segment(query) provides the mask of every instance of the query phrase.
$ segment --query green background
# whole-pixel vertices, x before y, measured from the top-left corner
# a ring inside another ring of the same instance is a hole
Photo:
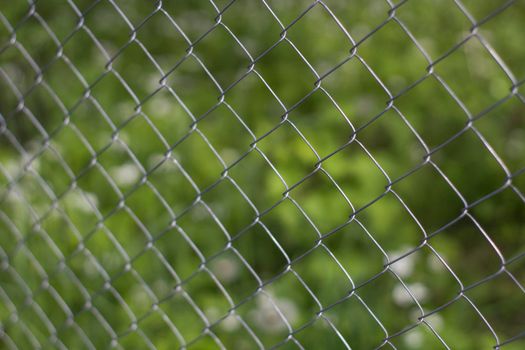
[[[443,342],[453,349],[490,349],[525,330],[525,193],[525,110],[522,81],[525,77],[524,2],[484,1],[411,0],[394,5],[386,1],[325,1],[314,4],[308,1],[261,0],[213,1],[38,1],[30,6],[22,0],[0,4],[0,112],[3,120],[0,138],[0,316],[3,333],[0,347],[89,348],[122,347],[172,349],[188,344],[190,349],[281,347],[288,349],[389,349],[443,349]],[[515,340],[502,349],[522,349],[524,341]]]

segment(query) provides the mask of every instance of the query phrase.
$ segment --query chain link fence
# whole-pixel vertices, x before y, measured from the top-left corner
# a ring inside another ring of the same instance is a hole
[[[525,3],[521,1],[428,0],[370,1],[199,0],[195,1],[45,0],[19,1],[0,3],[0,347],[11,349],[43,348],[260,349],[522,349],[525,345],[525,47],[524,43]]]

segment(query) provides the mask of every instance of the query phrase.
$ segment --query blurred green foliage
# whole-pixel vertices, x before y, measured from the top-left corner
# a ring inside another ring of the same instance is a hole
[[[296,21],[310,5],[310,1],[162,1],[37,1],[31,8],[22,1],[0,4],[0,112],[5,121],[0,140],[0,261],[0,314],[3,330],[2,347],[72,347],[175,348],[191,341],[190,349],[216,349],[220,341],[226,348],[243,349],[281,345],[287,349],[346,348],[444,349],[439,337],[453,349],[487,349],[524,331],[524,286],[525,208],[525,128],[523,86],[513,84],[525,77],[525,46],[522,41],[525,6],[520,0],[498,14],[502,1],[406,1],[393,10],[387,1],[321,1]],[[524,340],[509,343],[504,349],[522,349]],[[516,76],[510,79],[498,59]]]

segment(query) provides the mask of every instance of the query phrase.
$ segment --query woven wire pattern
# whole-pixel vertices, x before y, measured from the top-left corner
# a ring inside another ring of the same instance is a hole
[[[89,0],[40,1],[0,4],[0,182],[0,342],[4,348],[54,348],[251,349],[255,348],[428,349],[521,349],[525,344],[525,99],[523,94],[525,49],[521,43],[525,6],[521,1],[301,1],[259,0],[145,1]]]

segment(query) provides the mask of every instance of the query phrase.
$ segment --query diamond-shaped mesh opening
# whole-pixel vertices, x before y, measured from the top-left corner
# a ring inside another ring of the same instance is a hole
[[[145,22],[138,28],[136,37],[140,43],[161,67],[166,71],[170,69],[172,65],[185,55],[188,44],[184,37],[178,29],[173,26],[173,20],[169,16],[159,10],[144,20]],[[153,42],[147,39],[153,35],[162,37],[161,40]],[[163,42],[170,42],[171,46],[170,50],[166,51]],[[142,15],[143,16],[148,12],[143,12]]]
[[[237,163],[234,164],[228,171],[228,175],[237,185],[241,187],[246,195],[258,209],[262,210],[270,208],[282,198],[286,188],[282,179],[265,157],[260,151],[253,149]],[[264,186],[265,190],[262,194],[259,187]],[[235,152],[235,156],[239,155]],[[273,213],[273,210],[268,213]]]
[[[162,136],[163,139],[171,146],[182,139],[191,127],[193,121],[191,117],[185,109],[184,104],[179,101],[176,94],[168,88],[165,87],[155,91],[152,95],[142,102],[141,109],[143,112]]]
[[[520,325],[523,321],[523,317],[518,310],[516,306],[521,304],[520,300],[523,293],[511,278],[505,274],[501,274],[495,278],[480,285],[467,292],[467,295],[478,308],[498,336],[503,340],[507,339],[517,334],[521,331]],[[505,286],[505,298],[498,298],[499,290],[493,287],[497,285],[500,286]]]
[[[148,228],[154,226],[147,221],[129,213],[127,209],[122,209],[115,212],[106,220],[104,224],[107,229],[110,230],[115,240],[119,242],[119,244],[125,246],[124,250],[128,256],[134,256],[140,253],[142,246],[145,246],[149,241],[148,237],[150,234]],[[130,239],[137,243],[131,245],[123,243]],[[132,210],[133,206],[129,206],[131,212]]]
[[[523,316],[525,284],[523,225],[525,198],[523,51],[519,35],[523,30],[523,5],[515,1],[476,2],[471,0],[423,1],[254,1],[152,2],[57,0],[0,4],[0,232],[0,348],[112,348],[248,349],[257,348],[328,349],[522,349],[525,337]]]
[[[164,256],[170,268],[178,280],[176,281],[185,279],[192,275],[199,267],[202,261],[195,249],[191,244],[187,236],[179,229],[170,229],[155,240],[155,245],[163,256]],[[173,246],[174,245],[179,246],[179,253],[175,254],[165,247]],[[167,283],[167,288],[171,288],[172,281],[164,281],[160,283]],[[188,266],[180,266],[180,261],[188,261]]]
[[[323,86],[355,128],[359,128],[379,115],[387,108],[387,102],[390,98],[387,92],[381,84],[365,64],[356,55],[335,70],[323,78],[322,82]]]
[[[12,81],[9,75],[6,71],[6,69],[3,69],[0,74],[1,74],[0,82],[2,89],[4,92],[2,95],[2,106],[0,110],[1,114],[6,116],[13,113],[15,109],[19,104],[19,95],[17,89],[13,89]]]
[[[264,293],[259,292],[239,307],[236,311],[245,321],[247,325],[251,328],[256,338],[263,347],[270,347],[287,336],[287,327],[284,317],[277,306],[279,302],[275,302],[270,294],[266,292]]]
[[[421,324],[396,337],[389,341],[391,345],[397,348],[418,349],[418,348],[439,349],[444,349],[447,345],[440,338],[439,333],[424,324]]]
[[[424,50],[428,53],[431,58],[435,59],[444,54],[467,36],[472,24],[467,16],[462,11],[460,6],[452,0],[437,2],[425,0],[416,2],[406,2],[395,13],[396,18],[401,21],[412,34]],[[445,26],[441,25],[444,21],[448,24]]]
[[[407,209],[406,203],[400,201],[398,195],[393,193],[388,193],[356,215],[359,220],[359,224],[367,231],[370,239],[374,240],[382,250],[390,254],[395,252],[394,256],[396,257],[408,252],[410,248],[417,247],[425,237],[426,233],[419,220],[411,210]],[[394,223],[400,224],[399,228],[393,228]],[[389,215],[382,215],[385,211],[389,212]]]
[[[49,148],[58,151],[62,149],[63,142],[67,142],[75,150],[72,155],[60,153],[61,158],[71,173],[78,175],[86,166],[94,156],[94,153],[90,146],[83,137],[74,126],[68,125],[60,130],[55,136]]]
[[[353,221],[331,235],[323,238],[323,243],[330,251],[344,269],[350,276],[354,284],[359,285],[375,275],[381,273],[384,269],[384,264],[385,256],[378,245],[363,226],[357,221]]]
[[[524,204],[514,191],[510,189],[506,189],[496,194],[480,203],[471,210],[473,216],[479,224],[485,231],[492,241],[493,240],[503,256],[507,259],[517,256],[523,252],[522,244],[523,235],[519,233],[523,230],[523,225],[516,225],[513,217],[522,213],[525,208]],[[500,203],[507,203],[509,210],[504,212],[502,211]],[[495,216],[505,219],[503,223],[496,225]]]
[[[179,162],[171,156],[167,157],[160,155],[153,155],[151,161],[152,167],[147,178],[148,183],[152,185],[156,190],[161,192],[161,200],[163,207],[167,204],[169,208],[173,213],[180,214],[194,202],[197,195],[198,191],[193,181],[186,171],[181,166]],[[174,189],[168,192],[163,190],[169,187]],[[152,214],[157,208],[152,207]],[[168,210],[166,207],[164,210]]]
[[[506,1],[502,0],[499,0],[479,6],[472,0],[466,0],[462,2],[465,9],[467,11],[478,21],[485,19],[487,17],[496,15],[503,9],[505,9]]]
[[[318,78],[303,57],[299,53],[289,40],[281,41],[257,61],[255,65],[255,70],[260,73],[277,97],[289,108],[298,102],[314,89],[314,84]]]
[[[153,314],[148,316],[145,320],[141,322],[141,328],[145,337],[149,339],[155,339],[152,343],[158,348],[173,346],[182,346],[180,336],[177,332],[177,328],[167,319],[166,314],[162,312],[157,308],[153,313]],[[157,326],[163,324],[167,327],[168,331],[165,331]],[[130,344],[131,347],[136,346],[135,344]]]
[[[224,26],[218,26],[205,36],[200,39],[193,49],[193,53],[198,57],[207,68],[212,76],[216,79],[218,84],[223,88],[227,88],[243,76],[248,70],[250,64],[250,60],[243,48],[228,31]],[[223,53],[228,51],[228,59],[224,59]]]
[[[474,115],[478,114],[503,98],[507,95],[512,83],[501,66],[491,53],[490,49],[477,37],[469,37],[466,41],[462,41],[462,44],[435,65],[435,71],[445,82],[449,87],[454,95],[461,100],[464,106]]]
[[[39,118],[37,128],[38,132],[44,137],[48,134],[62,128],[66,118],[65,107],[64,103],[67,101],[62,100],[61,97],[55,94],[49,85],[45,84],[38,84],[26,98],[24,105],[24,109],[23,113],[27,116],[24,118],[36,119],[35,115],[42,113],[46,115],[46,118]],[[70,88],[74,91],[76,87],[70,86]]]
[[[100,44],[108,54],[111,57],[119,52],[119,50],[127,44],[132,30],[126,21],[118,12],[113,2],[98,2],[87,5],[89,8],[85,10],[83,20],[84,18],[84,25],[100,43]]]
[[[194,306],[194,304],[185,291],[179,288],[173,295],[159,304],[159,308],[163,310],[163,312],[169,315],[169,319],[183,337],[184,341],[187,342],[186,338],[191,339],[198,336],[201,330],[205,327],[205,323]]]
[[[244,2],[234,1],[228,5],[228,9],[221,14],[222,22],[234,36],[243,45],[253,58],[257,57],[272,46],[279,40],[282,29],[278,21],[272,13],[272,9],[264,2]]]
[[[224,165],[221,158],[217,154],[215,149],[211,148],[209,142],[202,133],[193,132],[195,133],[190,134],[180,143],[174,149],[174,156],[180,163],[181,167],[185,170],[195,183],[198,186],[203,189],[211,185],[219,178],[221,173],[224,169]],[[203,164],[201,159],[196,159],[193,155],[195,151],[205,155],[205,163]]]
[[[185,213],[185,215],[177,221],[178,226],[182,229],[187,236],[193,243],[205,259],[208,259],[224,250],[228,244],[229,234],[222,225],[222,224],[209,207],[201,203],[200,202]]]
[[[360,142],[352,142],[329,158],[323,161],[322,165],[333,181],[346,196],[356,209],[360,209],[383,195],[389,182],[382,169],[375,160],[372,155],[367,153],[365,148]],[[361,179],[369,179],[361,183]]]
[[[12,139],[8,140],[16,149],[23,150],[28,144],[29,140],[42,140],[45,136],[45,132],[35,121],[31,112],[28,113],[26,110],[22,110],[19,112],[17,112],[12,115],[12,118],[8,119],[5,124],[8,129],[13,132],[13,136],[17,136],[17,139],[13,140]],[[21,152],[19,153],[26,153],[25,150]]]
[[[343,193],[334,185],[333,181],[324,172],[318,171],[307,177],[305,181],[301,183],[290,192],[290,196],[298,206],[312,222],[313,226],[322,233],[326,233],[345,222],[352,211],[352,207]],[[342,207],[346,209],[339,212],[334,210],[334,206]],[[323,206],[323,210],[318,210],[317,204]]]
[[[250,145],[254,140],[254,138],[243,121],[232,108],[222,104],[198,122],[197,125],[200,131],[205,134],[208,141],[218,153],[221,158],[229,165],[235,162],[246,152],[250,149]],[[230,136],[235,134],[235,138]]]
[[[100,76],[106,72],[106,65],[110,58],[101,43],[87,27],[82,27],[78,30],[69,34],[69,40],[62,42],[62,52],[63,54],[89,84],[93,84]]]
[[[217,8],[215,7],[213,2],[204,2],[196,4],[192,4],[184,2],[162,2],[161,7],[175,22],[182,32],[193,42],[199,39],[203,35],[216,25],[215,19],[218,14]]]
[[[314,151],[308,143],[291,123],[286,122],[282,124],[270,134],[257,143],[257,146],[267,158],[289,187],[308,176],[314,169],[315,164],[319,159]],[[294,154],[290,154],[289,148],[294,149]],[[278,144],[280,147],[273,147]]]
[[[137,183],[140,178],[141,172],[141,168],[140,163],[136,162],[134,158],[126,147],[120,142],[110,144],[110,147],[97,158],[100,166],[107,175],[107,180],[110,186],[114,187],[119,196],[124,192],[132,188]]]
[[[241,236],[236,239],[232,244],[235,249],[243,256],[247,264],[252,268],[255,273],[261,280],[266,281],[272,278],[278,273],[285,269],[289,259],[285,254],[281,245],[273,236],[266,226],[262,224],[257,224],[243,232]],[[273,259],[268,261],[265,255],[271,252]]]
[[[7,20],[11,27],[18,24],[24,20],[30,13],[32,6],[26,3],[15,6],[9,6],[2,12],[2,16]]]
[[[304,254],[316,244],[320,236],[318,229],[307,216],[297,202],[292,200],[284,200],[263,216],[262,221],[286,252],[290,259],[298,258]]]
[[[486,277],[498,272],[501,267],[502,263],[497,250],[494,249],[492,240],[484,235],[482,230],[478,227],[470,219],[462,219],[453,225],[437,235],[431,238],[430,243],[443,258],[447,263],[450,268],[457,276],[464,285],[466,287],[479,281]],[[446,244],[461,245],[467,243],[470,247],[468,254],[456,257],[446,253],[447,248],[442,245],[447,235],[452,235],[456,239],[446,240]],[[483,274],[479,274],[475,275],[471,267],[474,265],[484,265]],[[473,236],[479,237],[484,239],[476,239],[477,244],[473,246],[471,242]]]
[[[288,119],[298,130],[315,150],[320,157],[324,157],[329,155],[346,142],[353,131],[351,122],[331,95],[327,92],[318,90],[309,97],[288,115]],[[320,128],[321,124],[324,127]]]
[[[338,329],[341,335],[350,347],[358,347],[371,348],[378,347],[386,336],[380,322],[364,302],[356,293],[348,298],[343,299],[340,303],[336,304],[324,312],[324,315],[336,329]],[[352,317],[345,317],[345,315],[352,315]]]
[[[36,8],[38,16],[45,25],[48,26],[53,35],[61,42],[63,41],[76,29],[81,18],[80,14],[74,6],[69,7],[64,6],[64,13],[60,14],[53,10],[53,6],[58,6],[60,5],[60,1],[52,1],[52,7],[48,7],[37,3]]]
[[[182,101],[184,105],[195,119],[204,115],[207,111],[216,106],[219,102],[218,98],[220,94],[220,90],[200,61],[194,56],[189,56],[175,66],[175,70],[168,75],[167,84]]]
[[[269,305],[261,302],[260,307],[269,311],[271,310],[275,311],[282,324],[276,324],[274,327],[261,323],[270,320],[266,318],[272,314],[270,313],[266,315],[263,313],[255,316],[256,328],[260,332],[268,332],[275,333],[276,337],[273,338],[273,342],[278,343],[279,335],[284,330],[297,330],[308,325],[313,317],[314,313],[319,311],[319,306],[308,287],[303,280],[295,271],[292,270],[281,275],[268,286],[265,291],[267,296],[273,299]],[[312,316],[303,317],[299,311],[301,309],[310,311],[307,313]],[[286,293],[288,286],[293,286],[294,290],[293,294]],[[279,340],[285,342],[286,335]]]
[[[429,249],[421,250],[411,253],[390,266],[398,275],[402,277],[410,291],[417,300],[424,313],[429,313],[454,300],[460,294],[461,286],[458,280],[457,274],[453,271],[452,266],[447,264],[444,256],[440,255],[439,245],[437,237],[429,241]],[[396,294],[396,300],[399,305],[406,305],[411,301],[405,294],[401,294],[399,288]],[[413,311],[421,317],[422,310],[418,309]],[[436,247],[432,244],[436,242]]]
[[[154,242],[147,246],[150,248],[134,259],[133,266],[134,270],[139,274],[155,297],[160,300],[165,297],[168,293],[170,286],[174,284],[176,280],[172,269],[169,265],[166,258],[162,254],[158,248],[154,247]]]
[[[117,241],[115,239],[106,229],[101,229],[90,233],[89,238],[78,244],[75,248],[75,251],[67,258],[72,261],[77,261],[77,265],[80,268],[84,268],[84,262],[86,258],[79,248],[82,245],[91,252],[97,262],[103,267],[107,274],[113,276],[122,271],[123,266],[127,263],[128,258],[122,250],[122,245]],[[96,287],[100,287],[102,283],[100,273],[95,273],[92,278],[96,279]],[[96,272],[96,270],[94,263],[90,263],[88,268]],[[110,251],[115,251],[112,255]]]
[[[425,164],[407,177],[394,184],[393,188],[411,210],[411,214],[423,228],[429,234],[449,224],[462,215],[463,203],[458,195],[446,180],[433,165]],[[428,207],[429,203],[447,203],[447,205],[435,213],[428,211]],[[424,192],[425,196],[421,196]]]
[[[472,202],[498,189],[504,185],[506,181],[506,174],[503,167],[498,161],[497,155],[492,154],[490,149],[485,148],[484,139],[471,130],[468,130],[458,137],[454,139],[446,145],[435,155],[434,160],[446,176],[468,202]],[[461,179],[460,171],[462,175],[466,172],[472,172],[478,175],[467,180]],[[454,160],[459,158],[462,159],[468,159],[468,161],[463,160],[460,164]],[[442,161],[443,157],[447,158],[446,164]]]
[[[235,110],[246,125],[256,137],[262,136],[274,127],[286,110],[279,98],[268,84],[269,83],[255,71],[250,73],[229,90],[227,92],[225,96],[226,102]],[[256,96],[256,98],[251,97]]]
[[[45,70],[42,74],[43,84],[46,89],[50,89],[48,93],[53,94],[57,104],[63,109],[67,108],[72,109],[78,102],[80,98],[85,96],[86,85],[84,77],[77,70],[77,69],[64,59],[54,60],[51,65],[47,66]],[[62,76],[65,82],[55,77]],[[38,74],[35,82],[38,83]]]
[[[225,348],[232,348],[247,349],[260,346],[259,340],[254,336],[250,327],[246,324],[242,318],[236,314],[232,314],[223,319],[221,322],[213,326],[211,330],[217,337]]]
[[[361,41],[373,31],[383,25],[389,19],[389,12],[392,8],[392,3],[384,1],[373,1],[359,0],[351,3],[345,2],[341,2],[334,0],[330,0],[324,2],[332,12],[337,16],[356,42]]]
[[[159,83],[156,87],[153,83],[144,84],[142,80],[137,80],[137,76],[131,72],[139,69],[143,71],[144,75],[149,77],[150,81],[159,81],[163,77],[162,73],[152,61],[148,52],[136,40],[118,50],[118,54],[112,57],[110,69],[116,75],[123,85],[128,91],[135,101],[145,99],[155,88],[161,85]]]
[[[293,265],[293,269],[301,278],[316,297],[320,304],[325,307],[334,303],[348,294],[352,288],[352,284],[349,276],[336,258],[330,252],[326,247],[318,247],[302,259]],[[335,288],[323,288],[328,285],[332,285]],[[318,273],[317,269],[323,270],[323,273]]]
[[[386,331],[390,335],[395,334],[408,328],[417,322],[417,316],[422,316],[413,313],[417,306],[416,301],[409,287],[405,285],[392,273],[385,273],[357,289],[357,293],[375,315]],[[391,317],[385,316],[390,313],[394,313],[396,317]],[[399,299],[406,300],[406,303],[399,303]],[[389,293],[381,293],[380,290],[388,290]]]
[[[37,260],[42,262],[41,264],[46,267],[45,270],[51,270],[51,267],[59,263],[61,256],[60,252],[57,252],[57,248],[53,241],[48,240],[45,235],[46,231],[35,231],[35,233],[26,239],[25,243],[27,247],[29,253]],[[44,252],[48,251],[44,256]],[[48,272],[52,271],[45,271]]]
[[[385,173],[389,176],[392,181],[400,177],[421,164],[426,153],[424,143],[420,138],[420,134],[412,129],[412,125],[408,121],[405,115],[397,111],[390,109],[376,119],[364,128],[359,130],[357,137],[363,146],[378,163]]]
[[[525,76],[525,69],[519,64],[523,59],[525,52],[522,47],[514,45],[514,38],[512,34],[515,29],[512,25],[516,19],[516,17],[520,12],[524,10],[523,4],[516,2],[516,9],[509,8],[500,13],[483,24],[480,28],[480,34],[489,42],[491,46],[495,48],[505,63],[512,71],[518,79],[523,79]],[[511,51],[513,47],[516,51]],[[493,30],[498,27],[498,30]]]
[[[70,170],[60,157],[60,154],[53,148],[49,147],[38,157],[38,168],[44,170],[53,171],[53,176],[44,178],[43,177],[49,190],[56,194],[60,194],[66,192],[69,188],[72,177]]]
[[[200,271],[187,282],[184,288],[186,292],[190,295],[196,308],[200,309],[204,318],[210,323],[214,323],[219,321],[221,317],[228,313],[228,311],[231,306],[220,282],[216,281],[208,271]],[[218,299],[215,298],[211,299],[207,296],[211,293],[222,297]]]
[[[310,344],[312,341],[311,337],[315,334],[320,337],[326,340],[325,344],[332,349],[344,349],[348,348],[347,343],[338,336],[334,328],[330,323],[330,321],[324,318],[319,318],[307,327],[303,329],[294,335],[293,340],[290,340],[285,344],[290,346],[290,348],[300,348],[301,345],[304,349],[305,344]],[[293,343],[294,347],[291,346]]]
[[[77,226],[81,232],[86,232],[92,227],[86,224],[94,221],[93,220],[98,213],[105,214],[114,209],[118,204],[120,200],[118,192],[115,187],[106,171],[100,167],[93,167],[82,173],[85,175],[76,182],[79,188],[88,193],[92,194],[92,201],[97,210],[87,215],[71,216],[72,221],[80,223]],[[71,202],[75,202],[74,198]]]
[[[17,26],[16,36],[17,46],[31,65],[32,64],[35,70],[39,67],[44,67],[52,62],[57,50],[57,46],[56,37],[53,32],[48,32],[46,27],[42,25],[42,23],[36,15],[32,15]],[[35,33],[39,33],[36,36]]]
[[[465,112],[460,105],[441,82],[433,76],[430,76],[397,98],[394,103],[401,113],[406,119],[410,125],[428,147],[434,147],[443,143],[457,133],[463,130],[468,120]],[[429,104],[424,101],[433,100],[436,104],[429,108]],[[446,128],[441,126],[446,124]]]
[[[394,94],[399,92],[413,83],[425,74],[425,70],[428,63],[425,57],[409,36],[398,23],[390,20],[357,47],[357,53],[375,73],[379,79],[383,82],[388,90]],[[382,56],[388,61],[410,61],[411,65],[403,65],[385,64],[379,63]],[[374,51],[381,47],[382,55],[375,55]]]
[[[300,20],[287,26],[286,33],[287,38],[291,40],[304,57],[313,67],[319,73],[323,73],[347,57],[349,52],[353,45],[351,38],[344,27],[339,23],[337,18],[325,7],[321,4],[317,4],[309,9],[306,13],[301,14]],[[336,51],[332,50],[335,47],[339,49]],[[329,37],[325,33],[330,33]]]
[[[84,100],[78,104],[71,116],[72,124],[75,128],[87,129],[91,131],[91,132],[81,134],[86,143],[94,150],[98,151],[111,145],[112,132],[114,131],[113,122],[104,110],[99,104],[90,100]],[[99,137],[94,136],[96,131],[99,136]]]
[[[239,251],[233,248],[218,256],[209,263],[209,271],[214,274],[216,279],[223,287],[229,297],[236,305],[243,302],[255,292],[259,286],[258,276]],[[227,330],[234,328],[239,328],[237,322],[230,319],[221,321],[225,322],[222,326]],[[233,315],[229,318],[235,318]]]
[[[228,179],[224,179],[203,194],[202,199],[209,207],[214,214],[213,215],[220,221],[227,232],[233,237],[240,233],[249,226],[251,226],[255,221],[256,214],[251,204],[244,195],[234,183]],[[222,201],[226,196],[229,200],[227,205]],[[237,215],[237,213],[242,213],[242,216]]]
[[[6,45],[2,51],[2,60],[3,64],[2,75],[2,80],[8,87],[7,91],[12,91],[9,93],[14,93],[19,99],[15,107],[18,112],[23,105],[22,95],[30,89],[34,82],[35,74],[35,68],[30,63],[24,55],[24,53],[18,46],[10,45]],[[14,113],[12,109],[6,111],[6,118],[10,113]]]
[[[523,131],[525,128],[523,125],[523,119],[516,117],[522,114],[525,109],[525,105],[516,98],[512,98],[497,108],[492,110],[479,119],[474,122],[475,128],[480,132],[496,153],[502,160],[509,171],[513,173],[525,167],[525,164],[519,154],[525,148]],[[501,127],[494,127],[497,125]]]

